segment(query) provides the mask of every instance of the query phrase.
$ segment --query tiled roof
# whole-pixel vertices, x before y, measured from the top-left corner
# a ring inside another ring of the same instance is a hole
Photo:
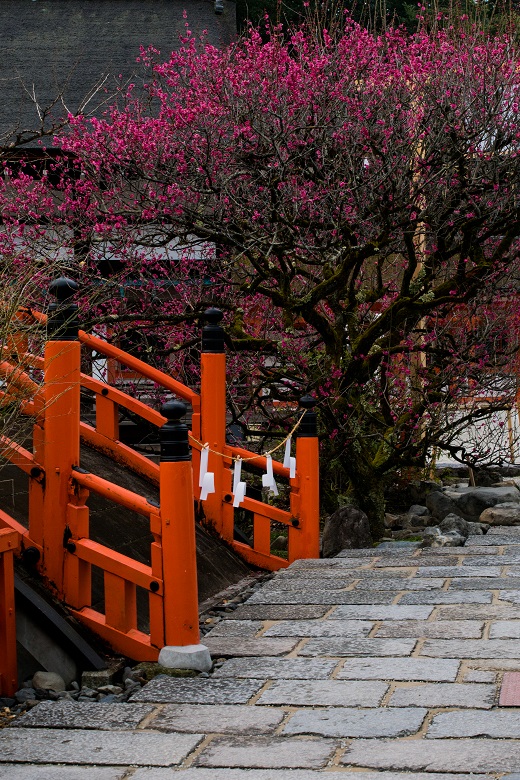
[[[46,106],[62,91],[67,110],[76,111],[91,87],[108,74],[105,86],[111,91],[115,90],[117,77],[121,74],[125,79],[131,79],[137,69],[136,61],[140,45],[152,45],[160,51],[165,60],[179,44],[179,34],[185,31],[186,21],[195,35],[207,30],[209,42],[217,46],[230,41],[236,33],[235,3],[224,0],[224,14],[215,15],[213,0],[0,0],[0,141],[7,132],[34,129],[39,123],[37,112],[30,95],[34,94],[41,106]],[[53,119],[61,118],[66,111],[60,101],[52,110]]]

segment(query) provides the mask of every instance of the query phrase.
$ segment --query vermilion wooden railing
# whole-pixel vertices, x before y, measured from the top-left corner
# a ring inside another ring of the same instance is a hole
[[[0,364],[0,375],[10,379],[3,398],[24,393],[23,410],[35,416],[32,453],[3,436],[2,455],[29,474],[29,528],[22,529],[25,554],[30,554],[51,587],[71,607],[75,615],[107,640],[116,650],[138,660],[155,660],[162,646],[198,643],[196,567],[193,506],[199,501],[198,466],[202,443],[210,446],[208,469],[215,474],[215,492],[201,502],[206,521],[249,562],[274,571],[301,557],[319,557],[318,445],[314,413],[308,409],[303,418],[296,444],[297,474],[290,480],[289,470],[273,460],[274,474],[290,483],[289,511],[246,496],[240,507],[254,514],[253,547],[233,540],[234,516],[231,467],[235,458],[249,459],[249,465],[265,471],[266,458],[226,443],[226,375],[221,313],[211,309],[203,333],[200,395],[168,376],[98,338],[79,331],[74,324],[74,307],[68,300],[76,284],[63,279],[54,284],[58,299],[49,317],[50,340],[46,343],[44,359],[19,352],[16,365],[7,360]],[[179,408],[162,407],[170,419],[135,398],[80,371],[80,344],[130,368],[192,406],[190,442],[195,462],[162,458],[159,466],[119,441],[119,406],[159,427],[163,451],[178,422]],[[149,567],[90,539],[88,497],[91,491],[147,517],[153,539]],[[80,468],[79,438],[160,486],[160,506]],[[271,553],[271,522],[281,523],[288,528],[288,560]],[[136,588],[148,591],[150,626],[149,635],[137,629]],[[104,613],[92,607],[91,580],[93,565],[103,572],[105,596]],[[80,421],[80,387],[95,394],[95,427]],[[26,372],[32,369],[44,370],[44,382],[39,386]],[[17,339],[10,350],[26,348],[24,339]],[[43,313],[33,313],[41,323],[47,319]]]
[[[12,696],[18,687],[17,670],[16,639],[14,587],[14,579],[13,556],[19,545],[19,534],[9,527],[2,527],[3,523],[13,520],[0,511],[0,695]]]

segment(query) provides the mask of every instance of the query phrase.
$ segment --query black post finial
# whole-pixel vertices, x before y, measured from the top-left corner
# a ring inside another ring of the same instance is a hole
[[[168,462],[187,461],[191,459],[191,450],[189,446],[188,435],[188,428],[186,424],[180,422],[181,418],[186,415],[187,409],[185,402],[174,400],[165,403],[161,408],[160,413],[167,418],[167,422],[160,428],[159,433],[161,453],[160,458],[161,462]]]
[[[297,437],[317,437],[317,416],[316,412],[312,411],[316,404],[316,400],[310,395],[306,393],[299,401],[299,406],[306,410],[297,432]]]
[[[79,324],[77,315],[78,309],[78,305],[71,300],[79,288],[78,282],[66,277],[60,277],[49,284],[49,292],[56,298],[56,302],[50,304],[48,311],[48,320],[47,327],[49,339],[54,341],[58,340],[67,341],[76,341],[78,337]]]
[[[202,353],[224,353],[224,330],[220,324],[224,316],[222,311],[218,308],[210,307],[204,313],[204,317],[208,323],[202,328]]]

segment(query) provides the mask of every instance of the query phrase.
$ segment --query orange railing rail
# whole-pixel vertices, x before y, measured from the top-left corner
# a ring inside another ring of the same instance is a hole
[[[199,503],[208,523],[250,563],[275,571],[299,557],[319,557],[318,444],[313,400],[308,398],[298,432],[296,451],[297,472],[293,479],[281,463],[272,461],[274,475],[289,482],[289,510],[246,496],[239,507],[253,513],[253,546],[234,540],[234,514],[231,471],[234,459],[241,458],[251,467],[265,471],[266,457],[226,443],[226,367],[221,313],[214,309],[207,312],[208,323],[203,329],[200,395],[179,382],[99,338],[78,331],[74,304],[69,301],[76,284],[63,278],[51,285],[59,301],[50,307],[44,358],[20,353],[16,364],[8,353],[0,368],[4,376],[13,377],[24,395],[22,410],[35,416],[32,453],[4,436],[0,442],[3,457],[22,468],[29,476],[29,529],[11,525],[23,534],[22,545],[56,594],[70,606],[74,614],[98,633],[118,651],[138,660],[156,660],[163,645],[191,645],[199,642],[194,521],[194,500]],[[148,518],[152,541],[149,567],[90,539],[88,497],[92,492]],[[191,405],[190,452],[187,428],[178,421],[185,408],[179,400],[162,406],[161,413],[118,388],[80,372],[80,343],[148,379]],[[80,438],[160,486],[160,507],[80,467]],[[159,428],[162,455],[159,466],[119,440],[119,407],[127,410]],[[206,443],[209,447],[208,470],[214,474],[215,491],[201,501],[197,478],[200,452]],[[271,553],[271,523],[281,523],[288,528],[288,559]],[[138,630],[136,588],[148,591],[150,633]],[[95,401],[95,426],[80,421],[80,388],[93,394]],[[102,570],[105,596],[103,609],[92,606],[92,567]],[[182,457],[167,457],[173,445],[168,437],[179,435],[187,437]],[[32,369],[43,370],[43,383],[38,385],[29,374]],[[48,317],[34,312],[36,319],[44,324]],[[19,350],[27,349],[25,340],[17,340]]]

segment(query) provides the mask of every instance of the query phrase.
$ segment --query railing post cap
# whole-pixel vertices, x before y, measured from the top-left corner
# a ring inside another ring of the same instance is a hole
[[[215,307],[210,307],[204,313],[204,319],[208,322],[202,329],[202,352],[218,354],[224,353],[224,330],[220,324],[224,316],[222,311]]]
[[[204,313],[204,317],[208,322],[209,324],[214,326],[219,324],[222,320],[224,316],[223,312],[219,309],[215,307],[211,307],[206,309]]]
[[[315,407],[317,402],[309,393],[299,399],[299,406],[306,410],[310,410]]]
[[[184,423],[180,422],[181,418],[185,416],[187,408],[185,403],[177,399],[169,401],[162,405],[161,410],[161,414],[168,419],[159,430],[159,435],[161,452],[160,459],[161,462],[170,462],[187,461],[191,459],[191,450],[189,445],[188,432],[188,426]]]
[[[80,287],[77,282],[67,277],[62,276],[50,283],[49,288],[49,292],[56,297],[59,302],[64,302],[73,297]]]
[[[185,403],[179,400],[172,400],[163,404],[160,411],[161,415],[166,418],[168,422],[178,423],[180,419],[186,415],[187,411],[187,407]]]

